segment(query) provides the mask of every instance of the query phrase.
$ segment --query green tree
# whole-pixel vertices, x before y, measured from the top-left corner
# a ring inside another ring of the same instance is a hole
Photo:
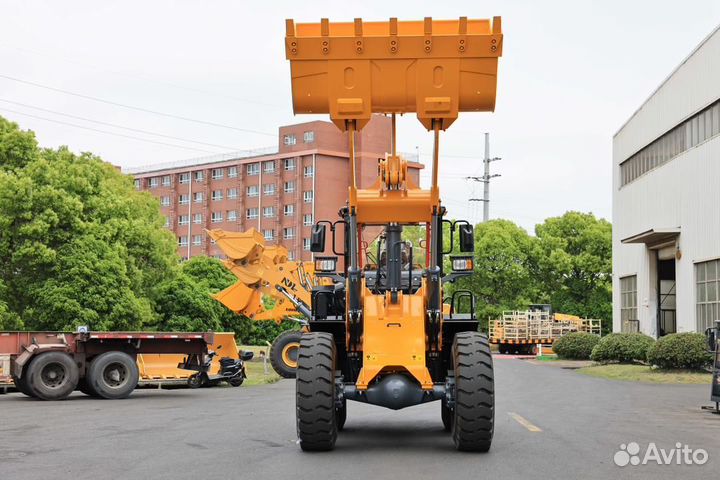
[[[488,318],[495,318],[504,310],[524,308],[534,301],[537,294],[537,288],[535,280],[536,266],[536,248],[534,240],[524,229],[507,220],[493,220],[477,225],[474,230],[475,242],[474,258],[475,268],[472,276],[459,279],[456,285],[448,288],[447,294],[459,289],[467,289],[474,293],[476,300],[476,313],[481,322],[481,330],[486,328]],[[445,271],[450,271],[449,264]]]
[[[2,316],[3,328],[10,326],[32,329],[72,329],[79,325],[87,325],[92,329],[141,329],[158,322],[152,304],[157,287],[162,280],[176,276],[178,260],[174,237],[164,229],[158,202],[149,194],[136,192],[131,178],[119,172],[117,168],[88,153],[77,155],[62,147],[56,150],[39,148],[32,132],[21,131],[16,125],[0,117],[0,259],[0,303],[5,312]]]
[[[538,260],[539,272],[539,282],[542,287],[543,299],[552,304],[555,311],[578,315],[588,318],[602,319],[603,333],[611,330],[612,307],[611,282],[612,262],[611,224],[607,220],[597,218],[591,214],[570,211],[559,217],[549,218],[535,227],[539,250]]]

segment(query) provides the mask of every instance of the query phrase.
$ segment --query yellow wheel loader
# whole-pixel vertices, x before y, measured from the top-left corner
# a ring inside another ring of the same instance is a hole
[[[314,275],[314,262],[288,261],[288,251],[281,245],[266,246],[263,236],[254,229],[243,232],[227,232],[216,228],[207,232],[227,257],[224,264],[239,280],[213,297],[234,312],[258,321],[273,321],[279,323],[288,318],[297,321],[302,327],[298,330],[289,330],[282,333],[272,342],[269,354],[271,364],[276,372],[284,378],[294,378],[301,335],[306,328],[310,315],[310,302],[312,288],[328,282]],[[271,298],[275,303],[269,309],[263,302],[263,297]]]
[[[452,306],[444,306],[443,284],[473,272],[473,229],[469,223],[447,221],[438,186],[440,132],[449,128],[461,111],[494,111],[498,64],[503,42],[500,18],[451,20],[398,21],[366,22],[356,18],[353,22],[286,23],[285,49],[291,72],[294,113],[328,113],[334,124],[348,135],[350,171],[348,199],[336,222],[325,220],[313,225],[310,242],[312,252],[324,252],[328,224],[333,237],[342,229],[344,243],[342,270],[337,257],[315,257],[316,274],[337,275],[341,281],[312,287],[307,332],[302,334],[297,362],[296,385],[296,418],[300,448],[306,451],[331,450],[347,416],[346,403],[348,399],[397,410],[432,401],[440,403],[440,415],[458,450],[487,451],[491,445],[494,429],[494,393],[493,364],[487,337],[477,332],[478,324],[474,314],[454,314]],[[413,113],[434,138],[430,189],[421,189],[408,177],[406,161],[396,153],[396,114]],[[378,178],[370,189],[357,188],[355,136],[375,114],[392,115],[392,151],[378,161]],[[383,229],[376,262],[367,262],[362,250],[369,234],[379,228]],[[428,236],[423,245],[414,246],[401,238],[404,226],[424,225]],[[444,271],[444,259],[453,249],[444,250],[443,224],[449,224],[449,245],[459,245],[459,255],[451,257],[452,272]],[[426,257],[425,268],[415,268],[414,255]],[[454,293],[451,303],[463,294]]]

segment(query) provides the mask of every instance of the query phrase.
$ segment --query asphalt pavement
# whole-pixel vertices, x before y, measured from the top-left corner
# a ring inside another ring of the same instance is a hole
[[[496,360],[496,429],[492,450],[486,454],[456,452],[449,434],[443,431],[437,402],[395,411],[348,401],[348,420],[333,452],[303,454],[296,443],[294,411],[294,382],[288,379],[268,386],[188,390],[137,390],[127,401],[94,400],[77,392],[63,402],[40,402],[16,393],[0,395],[0,479],[14,479],[290,479],[515,479],[720,478],[720,416],[701,411],[700,406],[708,403],[709,385],[653,385],[611,381],[584,376],[570,370],[505,358]],[[679,443],[708,451],[705,465],[658,465],[654,463],[618,467],[614,461],[616,452],[635,441],[643,454],[650,441],[659,449],[672,450]]]

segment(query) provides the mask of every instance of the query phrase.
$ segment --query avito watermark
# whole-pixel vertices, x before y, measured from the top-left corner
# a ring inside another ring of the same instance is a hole
[[[675,444],[675,448],[666,449],[658,447],[654,442],[650,442],[642,455],[640,444],[633,442],[629,443],[620,445],[620,450],[615,453],[613,459],[614,463],[621,467],[643,465],[654,463],[660,465],[704,465],[708,460],[708,454],[706,450],[700,448],[694,449],[679,442]]]

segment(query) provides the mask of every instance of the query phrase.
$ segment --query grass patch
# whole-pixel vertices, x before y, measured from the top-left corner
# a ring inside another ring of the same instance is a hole
[[[250,361],[245,364],[246,368],[247,378],[242,386],[255,386],[274,383],[280,380],[280,376],[275,372],[268,361],[267,368],[268,374],[265,375],[264,367],[262,361]]]
[[[542,355],[536,357],[535,360],[544,362],[555,361],[559,360],[558,356],[556,355]]]
[[[706,371],[688,370],[667,370],[652,368],[646,365],[628,364],[609,364],[605,365],[596,365],[580,368],[575,371],[585,375],[613,380],[638,382],[645,383],[668,384],[710,384],[712,379],[712,375]]]

